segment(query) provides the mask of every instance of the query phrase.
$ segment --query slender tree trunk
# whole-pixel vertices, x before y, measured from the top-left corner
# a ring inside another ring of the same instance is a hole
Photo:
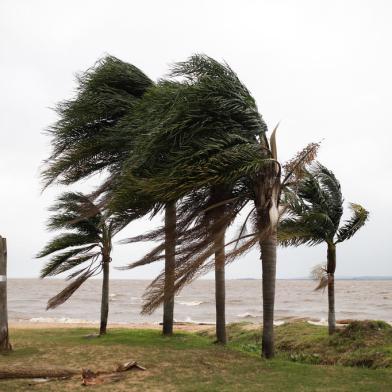
[[[175,255],[176,233],[176,202],[171,202],[166,204],[165,213],[165,274],[164,293],[163,316],[163,335],[168,336],[172,335],[173,331],[174,305],[174,295],[175,273]]]
[[[258,217],[257,222],[258,230],[261,236],[259,241],[260,247],[262,266],[262,282],[263,304],[263,323],[262,346],[262,356],[266,358],[274,358],[274,314],[275,292],[277,249],[277,228],[279,217],[280,178],[275,169],[264,177],[260,178],[259,186],[256,190],[256,198],[255,205]]]
[[[276,272],[276,259],[277,237],[276,232],[274,229],[272,232],[260,241],[261,256],[262,262],[262,269],[263,273],[262,278],[263,306],[263,323],[262,346],[262,355],[267,358],[272,358],[274,355],[274,324],[273,326],[274,316],[275,288]]]
[[[107,330],[108,315],[109,309],[109,261],[105,260],[104,260],[102,266],[103,264],[103,276],[102,287],[101,310],[100,332],[100,336],[106,334]]]
[[[7,300],[7,248],[6,239],[0,236],[0,352],[7,352],[13,350],[9,340],[8,325]]]
[[[335,309],[335,292],[334,275],[336,268],[336,248],[334,244],[328,244],[327,259],[328,288],[328,331],[330,335],[334,334],[336,330]]]
[[[226,332],[225,311],[225,248],[224,250],[225,242],[224,230],[215,237],[215,288],[216,310],[216,331],[217,343],[226,344],[227,340]]]

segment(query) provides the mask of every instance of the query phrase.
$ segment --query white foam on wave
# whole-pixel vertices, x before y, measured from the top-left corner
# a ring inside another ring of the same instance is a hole
[[[184,320],[174,319],[174,322],[177,323],[181,324],[182,323],[192,324],[201,325],[215,325],[215,322],[207,321],[196,321],[191,318],[192,317],[187,316]]]
[[[327,321],[323,318],[318,321],[307,320],[307,324],[308,323],[312,325],[321,326],[326,326],[328,325]]]
[[[258,316],[248,312],[243,313],[239,314],[238,313],[237,317],[244,318],[254,318],[258,317]]]
[[[198,306],[206,302],[202,301],[176,301],[176,304],[180,305],[189,306]]]
[[[29,322],[36,323],[55,323],[76,324],[82,324],[97,323],[99,322],[95,320],[75,319],[64,317],[60,318],[42,317],[35,317],[37,318],[32,318],[28,320]]]

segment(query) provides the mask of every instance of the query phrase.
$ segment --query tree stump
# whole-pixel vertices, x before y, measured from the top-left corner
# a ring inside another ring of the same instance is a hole
[[[9,341],[8,324],[7,299],[7,248],[6,239],[0,236],[0,352],[8,352],[12,350],[12,347]]]

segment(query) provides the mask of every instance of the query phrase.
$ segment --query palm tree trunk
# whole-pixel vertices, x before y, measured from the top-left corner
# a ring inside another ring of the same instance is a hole
[[[109,262],[105,260],[104,260],[102,264],[103,270],[102,294],[101,301],[101,313],[100,330],[99,334],[102,335],[106,334],[107,328],[108,315],[109,307]]]
[[[276,259],[277,237],[276,230],[273,230],[270,234],[266,236],[260,241],[260,245],[262,264],[262,281],[263,303],[263,323],[262,346],[262,355],[267,358],[272,358],[274,355],[274,326],[273,328],[274,314],[275,288],[276,270]]]
[[[176,202],[171,202],[166,204],[165,213],[165,274],[164,293],[163,316],[163,335],[168,336],[172,335],[173,331],[174,305],[174,295],[175,273],[175,254],[176,232]]]
[[[218,234],[215,238],[215,288],[216,310],[216,331],[217,343],[226,344],[227,340],[226,332],[225,311],[225,252],[224,248],[225,244],[225,237],[224,232]]]
[[[334,244],[328,244],[327,259],[328,288],[328,331],[330,335],[334,334],[336,330],[335,309],[335,294],[334,275],[336,268],[336,248]]]

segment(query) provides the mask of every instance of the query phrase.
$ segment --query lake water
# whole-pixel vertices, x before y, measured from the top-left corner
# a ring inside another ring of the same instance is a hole
[[[8,305],[10,321],[51,322],[95,322],[99,319],[101,280],[89,280],[64,304],[53,310],[45,311],[48,299],[59,292],[66,285],[65,281],[53,279],[44,280],[32,279],[9,279],[8,284]],[[336,280],[336,319],[378,319],[392,322],[392,280],[379,281],[347,280]],[[327,317],[327,292],[314,292],[315,282],[308,280],[277,280],[275,318],[277,322],[297,318],[304,318],[323,323]],[[117,323],[156,323],[162,320],[161,308],[151,315],[140,315],[143,291],[149,282],[145,280],[111,280],[109,321]],[[262,299],[261,280],[228,280],[226,286],[226,304],[227,322],[244,321],[260,322],[262,318]],[[199,280],[186,287],[175,299],[175,321],[202,322],[215,322],[214,280]]]

